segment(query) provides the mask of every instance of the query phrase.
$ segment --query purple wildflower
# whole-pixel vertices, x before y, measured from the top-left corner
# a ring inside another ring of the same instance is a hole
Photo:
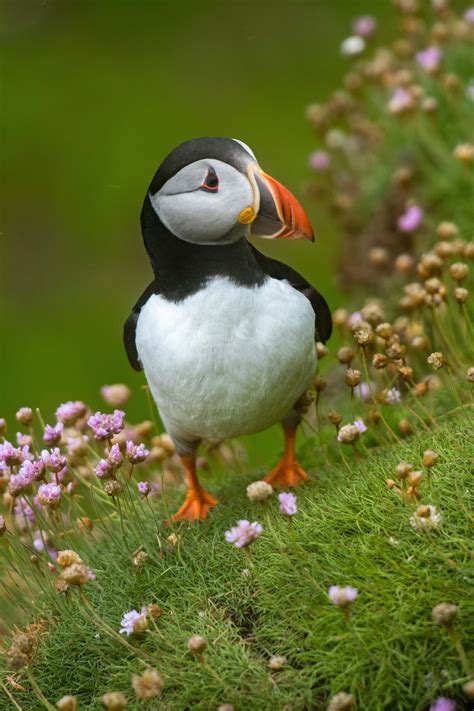
[[[352,29],[355,34],[360,36],[366,38],[370,37],[374,32],[376,28],[377,24],[375,18],[369,15],[366,15],[355,18],[352,24]]]
[[[470,6],[472,7],[467,8],[464,14],[464,20],[470,24],[474,24],[474,6]]]
[[[27,523],[32,524],[35,519],[35,514],[33,509],[25,500],[19,499],[15,503],[13,511],[16,519],[19,525],[24,525]]]
[[[140,495],[140,496],[144,497],[148,496],[151,491],[151,487],[149,483],[145,481],[139,481],[137,485],[138,491]]]
[[[149,454],[149,451],[145,447],[143,443],[136,445],[130,439],[126,443],[126,456],[129,461],[133,464],[139,463],[144,461]]]
[[[114,414],[108,414],[97,412],[88,419],[87,424],[91,429],[95,438],[101,440],[111,439],[114,434],[120,433],[123,428],[125,413],[120,410],[114,410]]]
[[[119,467],[123,460],[123,457],[120,448],[118,444],[114,444],[110,449],[108,456],[109,462],[115,467]]]
[[[354,388],[354,395],[359,398],[363,400],[367,401],[371,399],[371,388],[374,384],[370,384],[366,382],[362,382]]]
[[[23,473],[30,477],[35,481],[39,481],[44,478],[45,469],[45,465],[42,459],[36,460],[26,460],[21,466],[19,472]]]
[[[61,421],[55,424],[57,425],[52,426],[48,424],[45,426],[45,430],[43,436],[43,441],[48,445],[53,445],[57,444],[60,440],[64,429],[64,425]]]
[[[147,613],[147,607],[142,607],[141,613],[134,609],[123,615],[121,622],[122,627],[119,631],[120,634],[125,634],[128,636],[144,631],[148,626]]]
[[[16,432],[16,441],[18,446],[21,447],[26,447],[29,449],[32,445],[33,441],[31,435],[20,432]]]
[[[356,588],[349,586],[344,587],[336,586],[331,586],[328,591],[328,595],[333,604],[339,607],[344,608],[351,604],[358,596],[358,591]]]
[[[367,427],[363,421],[362,419],[358,419],[354,421],[354,425],[361,434],[367,431]]]
[[[394,90],[388,103],[388,107],[390,112],[394,114],[398,114],[407,111],[411,110],[414,106],[414,100],[412,94],[408,91],[401,87],[399,87]]]
[[[44,483],[39,486],[38,491],[38,499],[40,503],[44,505],[49,507],[54,510],[58,507],[60,503],[61,493],[61,487],[54,483]]]
[[[22,467],[18,473],[11,476],[8,483],[8,489],[11,496],[16,497],[23,493],[28,493],[31,489],[34,479],[31,471]]]
[[[238,548],[246,547],[256,539],[263,531],[263,527],[259,523],[255,522],[251,523],[247,520],[239,520],[237,526],[233,527],[228,531],[225,532],[225,537],[228,543],[232,543]]]
[[[71,426],[79,419],[85,415],[87,411],[86,405],[81,401],[69,401],[62,404],[57,408],[55,415],[58,422],[62,422],[66,426]]]
[[[352,330],[355,326],[363,320],[361,312],[357,311],[352,313],[351,313],[347,320],[347,324],[348,328]]]
[[[96,475],[100,479],[107,479],[113,476],[114,472],[114,467],[112,463],[107,459],[100,459],[96,466],[94,470]]]
[[[310,154],[309,159],[309,166],[314,170],[318,172],[323,172],[327,170],[330,164],[330,158],[329,154],[325,151],[321,150],[316,150]]]
[[[17,448],[10,442],[7,439],[4,443],[0,444],[0,460],[2,460],[6,466],[10,466],[22,463],[26,458],[32,458],[30,457],[24,457],[24,448]]]
[[[280,510],[284,515],[291,516],[295,515],[297,512],[297,500],[295,495],[291,493],[283,492],[278,495],[278,498],[280,506]]]
[[[50,451],[46,450],[47,449],[41,451],[41,458],[45,465],[48,470],[54,473],[57,473],[63,469],[67,464],[66,457],[61,454],[59,448],[55,448]]]
[[[430,711],[455,711],[456,705],[455,701],[444,697],[438,697],[435,701],[430,707]]]
[[[416,54],[416,59],[418,63],[422,68],[431,73],[438,70],[443,56],[443,52],[440,48],[432,46],[425,49],[421,51]]]
[[[406,233],[414,232],[421,224],[423,220],[424,214],[423,210],[418,205],[411,205],[406,210],[399,218],[397,223],[399,231]]]

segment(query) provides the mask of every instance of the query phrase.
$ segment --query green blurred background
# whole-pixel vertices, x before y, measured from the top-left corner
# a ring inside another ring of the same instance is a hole
[[[316,211],[302,188],[310,173],[306,160],[316,144],[304,116],[305,107],[337,88],[347,62],[339,53],[340,41],[349,34],[352,17],[367,13],[390,18],[378,32],[379,40],[390,34],[391,0],[341,0],[225,2],[166,2],[146,0],[6,1],[1,6],[3,109],[2,118],[2,200],[1,415],[11,417],[19,405],[39,406],[49,420],[58,402],[81,398],[94,407],[100,407],[99,387],[104,383],[127,382],[134,390],[129,410],[132,417],[145,417],[142,375],[130,370],[122,345],[122,323],[151,276],[139,229],[139,213],[146,188],[160,161],[176,144],[198,135],[220,135],[241,138],[253,148],[262,166],[297,195],[308,210],[318,237],[316,244],[260,244],[261,249],[294,265],[319,287],[334,308],[341,301],[334,282],[338,237],[329,217]]]

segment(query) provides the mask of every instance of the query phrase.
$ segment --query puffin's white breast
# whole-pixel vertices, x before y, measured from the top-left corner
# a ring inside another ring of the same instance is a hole
[[[316,363],[314,336],[314,313],[310,302],[286,282],[269,278],[259,287],[243,287],[226,278],[215,277],[196,293],[179,302],[171,302],[156,294],[151,296],[140,312],[136,333],[136,345],[148,382],[168,432],[181,440],[190,441],[200,438],[216,440],[265,429],[286,415],[312,380]]]

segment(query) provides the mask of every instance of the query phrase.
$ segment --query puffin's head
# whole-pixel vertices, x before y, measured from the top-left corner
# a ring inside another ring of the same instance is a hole
[[[219,245],[228,244],[250,235],[268,238],[313,240],[313,232],[308,217],[294,196],[278,182],[263,172],[250,148],[240,141],[226,138],[197,138],[181,144],[166,157],[153,178],[148,191],[142,216],[149,214],[149,203],[165,227],[178,238],[187,242],[205,245]]]

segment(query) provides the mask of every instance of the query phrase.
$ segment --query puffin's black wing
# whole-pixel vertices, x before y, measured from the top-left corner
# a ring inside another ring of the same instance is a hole
[[[136,344],[136,327],[142,306],[146,303],[152,294],[156,293],[155,282],[152,282],[145,290],[136,303],[133,308],[123,327],[123,340],[126,352],[130,363],[133,368],[138,371],[143,370],[138,354]]]
[[[315,315],[315,326],[316,340],[325,343],[330,338],[332,331],[332,318],[330,310],[324,297],[297,272],[286,264],[267,257],[261,253],[251,244],[252,250],[257,261],[264,272],[271,277],[280,280],[286,279],[293,287],[304,295],[310,302],[313,308]]]

